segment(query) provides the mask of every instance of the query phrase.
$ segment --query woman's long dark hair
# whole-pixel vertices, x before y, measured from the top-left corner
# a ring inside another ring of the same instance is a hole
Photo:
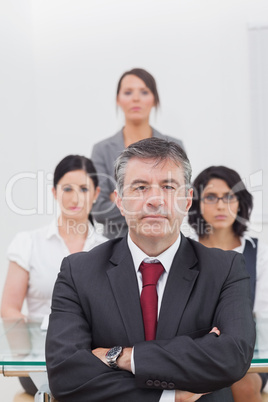
[[[77,170],[81,170],[85,171],[92,180],[95,188],[96,189],[98,185],[98,179],[97,172],[93,163],[90,159],[80,155],[68,155],[59,162],[55,169],[53,179],[53,185],[55,189],[57,185],[60,180],[66,173]],[[90,212],[88,218],[92,225],[94,225],[93,218]]]
[[[193,188],[194,192],[192,205],[189,211],[188,222],[195,230],[198,235],[202,237],[208,232],[208,225],[202,216],[200,207],[201,197],[204,189],[210,180],[216,178],[225,181],[231,190],[238,196],[239,206],[236,220],[233,224],[233,230],[236,235],[241,236],[247,230],[247,226],[253,206],[253,198],[246,188],[240,176],[236,171],[224,166],[211,166],[201,172],[196,178],[193,183]]]

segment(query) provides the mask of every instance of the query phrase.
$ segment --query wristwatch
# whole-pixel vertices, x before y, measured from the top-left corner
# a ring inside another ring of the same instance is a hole
[[[123,350],[122,346],[115,346],[113,347],[107,351],[106,355],[105,355],[108,366],[114,369],[119,369],[116,362],[117,358],[121,355]]]

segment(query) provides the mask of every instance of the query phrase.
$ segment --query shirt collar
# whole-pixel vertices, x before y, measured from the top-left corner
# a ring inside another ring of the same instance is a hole
[[[248,234],[244,234],[241,238],[240,237],[242,245],[244,241],[245,244],[245,240],[247,240],[252,244],[253,248],[256,248],[256,245],[254,241]]]
[[[240,237],[241,245],[235,248],[234,247],[234,251],[237,251],[243,253],[246,245],[246,240],[248,240],[251,244],[253,248],[256,248],[256,245],[254,241],[249,235],[246,234]]]
[[[129,234],[128,235],[127,239],[129,248],[132,256],[134,265],[136,272],[138,272],[141,263],[144,259],[155,260],[157,259],[163,266],[166,272],[169,273],[174,257],[180,245],[181,239],[181,235],[180,233],[177,239],[169,248],[159,255],[155,257],[150,257],[143,252],[132,240]]]
[[[256,248],[256,245],[254,241],[249,235],[245,234],[244,235],[240,237],[240,239],[241,245],[233,249],[235,251],[237,251],[243,253],[245,246],[246,240],[247,240],[251,243],[253,248]],[[196,233],[192,233],[189,237],[194,240],[199,242],[199,237]]]

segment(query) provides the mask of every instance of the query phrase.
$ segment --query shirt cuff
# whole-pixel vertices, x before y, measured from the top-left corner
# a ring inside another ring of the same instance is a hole
[[[135,370],[134,355],[134,347],[132,348],[131,359],[131,370],[134,375],[135,375]]]
[[[175,402],[175,390],[169,390],[171,391],[164,390],[162,393],[161,397],[159,401],[160,402]]]

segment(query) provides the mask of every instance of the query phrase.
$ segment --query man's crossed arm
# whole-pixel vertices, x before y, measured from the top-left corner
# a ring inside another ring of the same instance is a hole
[[[117,365],[119,369],[127,371],[132,372],[131,365],[131,359],[133,348],[131,347],[123,348],[123,352],[117,360]],[[203,394],[197,394],[186,391],[176,390],[175,393],[175,402],[193,402],[198,400]],[[105,355],[109,349],[107,348],[97,348],[93,350],[91,352],[105,364],[108,365]],[[216,333],[219,337],[220,333],[218,327],[213,327],[210,333]]]

